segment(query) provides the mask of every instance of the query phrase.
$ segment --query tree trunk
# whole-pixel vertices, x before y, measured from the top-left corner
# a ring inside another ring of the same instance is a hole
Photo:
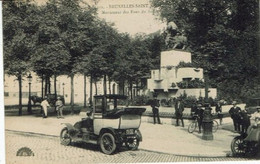
[[[109,75],[108,79],[109,83],[109,94],[111,94],[111,79]]]
[[[95,95],[97,95],[97,81],[96,80],[94,81],[95,87]]]
[[[45,91],[44,95],[46,96],[48,92],[48,80],[46,79],[48,79],[46,75],[45,78]]]
[[[51,87],[50,76],[48,76],[48,94],[51,94]]]
[[[55,85],[57,85],[56,81],[57,77],[58,76],[54,75],[54,88],[55,100],[57,100],[57,86]]]
[[[131,79],[129,86],[130,84],[130,91],[131,101],[133,98],[133,83]]]
[[[44,77],[42,73],[42,80],[41,84],[42,82],[41,87],[41,91],[42,93],[41,94],[42,100],[44,96]]]
[[[104,91],[104,95],[108,94],[107,93],[107,88],[106,81],[107,83],[106,76],[105,74],[104,77],[103,85]]]
[[[71,77],[71,103],[70,101],[71,107],[71,114],[74,114],[74,74],[72,74]]]
[[[92,75],[91,73],[90,80],[90,92],[89,103],[92,107],[92,97],[93,89],[92,91],[93,79]]]
[[[19,116],[23,115],[22,114],[22,76],[20,75],[18,76],[19,88]]]
[[[86,75],[84,73],[84,108],[86,108],[86,104],[87,100],[86,95]]]

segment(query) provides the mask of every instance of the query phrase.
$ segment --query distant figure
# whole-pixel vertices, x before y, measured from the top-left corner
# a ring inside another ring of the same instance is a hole
[[[193,103],[191,109],[191,115],[193,115],[197,110],[197,103],[198,105],[197,101]]]
[[[180,119],[182,123],[182,127],[184,127],[183,114],[184,109],[184,105],[181,99],[179,98],[178,98],[176,103],[175,106],[175,110],[176,122],[176,126],[179,126],[179,119]]]
[[[43,114],[43,118],[47,118],[48,114],[47,116],[48,108],[50,106],[47,100],[47,97],[45,97],[41,103],[41,106],[44,112]]]
[[[197,116],[198,114],[198,121],[199,133],[201,133],[202,123],[204,111],[204,109],[203,109],[201,104],[199,104],[197,105],[197,109],[195,113]]]
[[[230,108],[229,113],[233,121],[234,129],[236,132],[240,132],[240,122],[239,124],[240,119],[239,112],[241,112],[241,108],[237,106],[237,105],[236,101],[233,101],[233,107]]]
[[[245,133],[246,133],[248,128],[249,127],[251,123],[250,122],[250,115],[246,109],[242,109],[244,110],[241,110],[240,115],[241,119],[242,131],[240,132]]]
[[[63,102],[61,101],[61,97],[57,97],[57,101],[55,103],[57,114],[57,118],[64,118],[63,115]]]
[[[215,108],[215,112],[217,113],[217,117],[219,118],[220,125],[222,125],[223,116],[222,111],[222,103],[221,105],[220,101],[218,101]]]
[[[157,116],[157,120],[158,124],[161,124],[159,116],[159,108],[160,104],[159,103],[159,99],[158,101],[156,97],[155,96],[151,104],[153,114],[154,124],[156,123],[156,118]]]

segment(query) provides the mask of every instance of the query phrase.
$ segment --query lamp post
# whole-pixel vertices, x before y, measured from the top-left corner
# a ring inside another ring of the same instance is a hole
[[[208,96],[208,91],[209,93],[208,89],[209,85],[208,87],[208,72],[209,71],[205,70],[204,71],[205,77],[204,75],[205,83],[205,109],[203,115],[203,121],[202,119],[203,125],[202,123],[203,128],[203,132],[202,139],[207,140],[213,140],[212,126],[213,122],[211,111],[211,108],[209,107]]]
[[[28,77],[27,76],[29,87],[29,94],[28,107],[27,112],[31,114],[32,113],[31,102],[31,87],[32,77],[30,73]]]
[[[65,83],[62,83],[63,89],[63,98],[64,96],[64,87]]]

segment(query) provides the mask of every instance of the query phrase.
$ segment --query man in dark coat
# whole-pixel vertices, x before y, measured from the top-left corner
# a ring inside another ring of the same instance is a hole
[[[197,106],[197,110],[195,112],[196,115],[198,115],[198,121],[199,133],[201,133],[202,122],[203,120],[204,109],[203,109],[201,104],[198,104]]]
[[[235,131],[240,132],[240,115],[239,113],[241,112],[241,108],[237,106],[237,105],[236,101],[233,101],[233,107],[230,108],[229,113],[233,121],[234,129]]]
[[[184,105],[181,99],[178,99],[175,105],[175,109],[176,121],[176,126],[179,126],[179,119],[180,119],[182,123],[182,127],[184,127],[183,114],[184,109]]]
[[[222,113],[222,103],[221,105],[220,101],[218,101],[215,108],[215,112],[216,112],[219,119],[220,125],[222,125],[223,114]]]
[[[154,124],[156,123],[156,117],[157,119],[158,124],[161,124],[159,116],[159,108],[160,104],[159,103],[159,99],[158,101],[156,97],[155,96],[151,104],[153,114]]]
[[[241,119],[242,131],[244,133],[246,133],[248,128],[249,127],[251,123],[250,122],[250,115],[246,109],[245,109],[241,111],[240,114]]]

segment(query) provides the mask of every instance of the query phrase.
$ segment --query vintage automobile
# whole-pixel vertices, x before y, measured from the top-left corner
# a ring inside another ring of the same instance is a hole
[[[100,146],[101,151],[106,154],[113,154],[117,148],[121,148],[124,144],[128,149],[133,150],[138,149],[139,143],[142,139],[141,131],[140,133],[139,129],[141,122],[141,115],[147,109],[136,107],[118,107],[118,101],[126,100],[128,98],[123,95],[98,95],[94,97],[93,111],[87,112],[88,118],[82,118],[82,120],[72,125],[68,123],[65,123],[65,127],[61,130],[60,137],[61,144],[65,145],[69,145],[73,142],[82,142],[101,145]]]

